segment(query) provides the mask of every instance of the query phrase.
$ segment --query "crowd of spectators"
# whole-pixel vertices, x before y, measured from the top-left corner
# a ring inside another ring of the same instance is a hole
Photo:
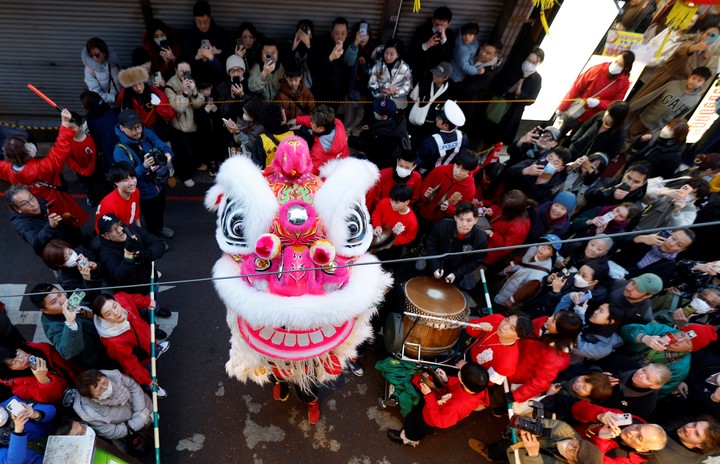
[[[301,19],[288,42],[269,40],[249,22],[228,33],[214,21],[209,3],[198,1],[193,8],[194,25],[182,33],[157,20],[150,21],[128,68],[101,38],[91,38],[81,52],[87,90],[80,96],[85,115],[63,110],[58,138],[47,156],[38,159],[36,146],[22,135],[6,139],[0,177],[13,185],[6,192],[12,226],[57,277],[57,282],[38,283],[31,289],[49,344],[26,341],[1,312],[0,381],[6,401],[15,398],[26,408],[9,416],[1,408],[2,451],[20,457],[16,462],[41,462],[26,443],[48,433],[83,434],[88,427],[126,451],[141,452],[147,447],[152,418],[149,393],[155,386],[161,399],[168,393],[149,377],[150,309],[159,318],[171,313],[149,298],[153,261],[161,259],[175,233],[164,221],[166,193],[179,182],[193,189],[196,169],[214,175],[227,156],[248,156],[262,169],[272,162],[279,142],[296,133],[308,142],[315,174],[328,160],[353,156],[370,160],[380,168],[380,181],[366,194],[380,259],[416,257],[410,264],[386,265],[397,281],[380,310],[380,318],[401,308],[402,284],[416,275],[432,276],[464,291],[473,320],[470,355],[455,377],[440,373],[455,401],[417,382],[422,398],[407,417],[404,429],[389,431],[392,441],[414,445],[435,428],[448,428],[479,408],[500,412],[507,401],[518,415],[530,414],[534,401],[544,404],[548,437],[522,433],[522,462],[619,463],[692,463],[720,451],[720,352],[715,325],[720,304],[720,257],[712,234],[692,226],[720,220],[720,154],[686,146],[687,118],[715,71],[708,70],[707,45],[720,34],[716,20],[679,46],[633,98],[625,102],[635,55],[628,51],[579,75],[559,107],[554,122],[516,136],[524,106],[536,97],[543,82],[537,69],[546,55],[533,45],[523,64],[502,66],[500,42],[479,40],[477,23],[463,24],[456,33],[450,8],[440,7],[415,33],[407,48],[399,38],[378,44],[366,20],[353,25],[340,16],[333,21],[328,35],[316,36],[313,21]],[[60,170],[66,164],[74,170],[96,214],[92,219],[68,193]],[[471,438],[469,446],[490,460],[504,460],[507,441],[487,444]],[[495,314],[481,304],[480,271],[488,277]],[[473,149],[506,141],[508,157],[494,158]],[[623,28],[640,17],[639,2],[632,0],[622,18]],[[502,106],[455,103],[500,96]],[[347,367],[358,376],[364,371],[356,358]],[[158,344],[158,356],[170,347],[167,341]],[[114,294],[96,290],[103,286],[114,286]]]

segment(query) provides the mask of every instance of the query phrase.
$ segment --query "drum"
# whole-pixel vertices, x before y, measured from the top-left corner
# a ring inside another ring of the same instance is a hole
[[[420,354],[422,358],[433,358],[451,349],[457,342],[463,328],[461,324],[452,323],[453,321],[468,322],[468,315],[464,296],[456,287],[441,280],[430,277],[422,276],[414,278],[405,283],[406,312],[443,318],[443,321],[417,318],[407,314],[403,319],[403,338],[412,329],[405,342],[405,352],[412,357],[418,357],[418,345],[420,345]],[[417,324],[412,328],[417,319]]]

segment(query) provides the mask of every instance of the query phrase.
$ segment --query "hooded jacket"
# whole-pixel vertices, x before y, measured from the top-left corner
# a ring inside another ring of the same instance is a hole
[[[108,55],[104,64],[97,63],[88,53],[86,47],[83,47],[81,54],[81,59],[84,66],[84,80],[86,85],[89,90],[97,93],[101,96],[102,100],[111,105],[115,103],[117,96],[122,88],[119,82],[118,74],[122,68],[121,63],[116,53],[108,47]]]
[[[314,142],[310,151],[310,154],[313,165],[313,174],[319,175],[319,170],[321,166],[331,159],[340,159],[348,157],[350,155],[345,128],[341,120],[336,118],[334,122],[334,129],[335,131],[331,146],[326,151],[321,140],[322,136],[318,136],[314,134]],[[301,116],[296,119],[298,125],[309,128],[311,127],[311,116]]]

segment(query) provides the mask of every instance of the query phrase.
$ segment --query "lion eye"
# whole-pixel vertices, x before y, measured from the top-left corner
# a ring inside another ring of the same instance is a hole
[[[245,214],[241,204],[237,202],[229,202],[223,214],[222,222],[223,226],[223,233],[228,244],[233,245],[247,245],[247,241],[245,236],[244,223]]]
[[[352,247],[360,245],[364,242],[368,229],[369,220],[363,210],[359,205],[355,205],[351,210],[349,214],[346,218],[348,234],[347,246]]]

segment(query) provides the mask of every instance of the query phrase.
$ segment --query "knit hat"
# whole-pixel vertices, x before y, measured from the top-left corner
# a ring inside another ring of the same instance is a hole
[[[140,66],[136,66],[121,70],[118,74],[118,78],[120,82],[123,87],[128,88],[141,83],[145,83],[149,80],[149,76],[148,72],[144,67]]]
[[[246,69],[245,60],[241,57],[237,55],[232,55],[226,59],[226,72],[228,72],[234,68],[241,68],[244,72]]]
[[[584,464],[603,464],[603,455],[597,446],[590,442],[585,440],[580,440],[579,447],[577,453],[577,462]]]
[[[693,348],[692,351],[697,351],[707,346],[712,342],[718,339],[718,336],[715,327],[702,324],[689,324],[681,328],[682,331],[687,332],[693,331],[696,336],[691,339]]]
[[[568,215],[572,215],[576,204],[576,198],[574,194],[570,192],[566,191],[561,191],[563,192],[558,193],[552,202],[559,204],[563,206],[567,209]]]
[[[397,106],[392,99],[375,99],[373,103],[373,111],[379,115],[384,116],[393,117],[397,112]]]
[[[109,213],[107,214],[103,214],[98,220],[97,226],[100,235],[104,235],[109,231],[118,223],[123,223],[116,215]]]
[[[560,251],[561,247],[562,247],[561,240],[557,235],[551,234],[547,234],[541,237],[540,237],[539,241],[545,241],[550,243],[555,250],[556,251]]]
[[[663,283],[661,279],[656,275],[651,273],[647,273],[631,279],[636,285],[638,290],[643,293],[647,293],[651,295],[654,295],[660,292],[663,288]]]

